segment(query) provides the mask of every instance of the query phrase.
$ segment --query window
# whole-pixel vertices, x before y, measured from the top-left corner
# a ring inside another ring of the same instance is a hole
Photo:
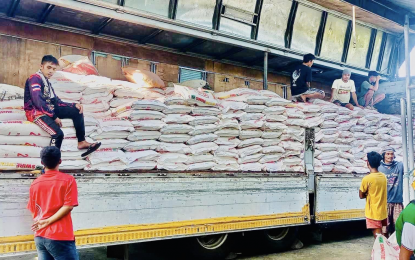
[[[348,21],[344,19],[339,18],[329,14],[327,18],[326,24],[323,37],[321,53],[320,56],[336,61],[341,61],[343,53],[345,37],[348,25]]]
[[[379,62],[379,57],[381,46],[383,36],[383,32],[378,30],[376,36],[373,52],[370,66],[370,70],[377,70],[378,60]]]
[[[215,8],[216,4],[216,0],[202,0],[204,1],[196,0],[179,0],[178,3],[176,18],[185,21],[193,23],[212,28],[212,21]]]
[[[206,72],[199,70],[188,69],[184,68],[180,68],[179,75],[179,83],[191,80],[197,80],[195,79],[202,80],[206,80]]]
[[[144,1],[130,0],[125,0],[125,7],[127,7],[137,9],[144,11],[149,12],[167,17],[169,12],[169,0],[148,0]]]
[[[354,39],[353,34],[352,32],[352,36],[350,42],[347,59],[346,63],[360,67],[365,67],[366,65],[367,54],[370,42],[371,33],[371,29],[367,27],[359,25],[356,25],[355,31],[356,39]],[[354,44],[354,40],[355,42],[357,44]]]
[[[392,35],[391,34],[387,34],[387,37],[385,49],[382,62],[380,73],[388,74],[389,63],[390,63],[391,58],[392,50],[394,46],[396,38]]]
[[[296,49],[306,53],[315,53],[316,39],[321,19],[322,13],[321,11],[308,7],[299,4],[296,15],[293,29],[293,33],[291,47],[292,49]]]
[[[226,7],[227,6],[231,8],[226,9],[225,16],[227,15],[233,17],[242,19],[248,21],[253,16],[249,13],[254,13],[255,10],[256,0],[224,0],[223,3]],[[251,32],[252,26],[238,21],[233,20],[229,18],[222,16],[220,22],[220,30],[243,36],[251,39]],[[240,9],[241,10],[236,10],[232,8]],[[244,15],[244,10],[246,12]]]
[[[273,0],[265,0],[262,7],[261,16],[259,27],[258,36],[258,40],[265,41],[269,42],[273,44],[284,46],[285,42],[284,38],[287,25],[288,19],[292,4],[292,1],[288,0],[281,0],[277,1]]]

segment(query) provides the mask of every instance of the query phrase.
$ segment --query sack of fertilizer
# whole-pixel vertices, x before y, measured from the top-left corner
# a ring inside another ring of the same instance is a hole
[[[0,170],[39,170],[43,168],[40,158],[0,158]]]
[[[120,161],[116,161],[112,162],[105,162],[97,164],[89,164],[83,169],[86,171],[106,171],[104,172],[113,171],[124,171],[127,167],[127,166],[124,162]]]
[[[261,145],[261,147],[264,142],[264,140],[260,138],[250,138],[252,139],[248,139],[244,140],[238,144],[237,148],[242,148],[254,145]]]
[[[225,113],[220,114],[222,115],[218,115],[219,118],[224,119],[233,119],[237,118],[238,119],[242,117],[242,116],[246,114],[247,113],[241,110],[231,110]]]
[[[239,125],[241,129],[249,129],[262,128],[264,124],[264,121],[260,120],[251,120],[249,121],[242,121]]]
[[[183,105],[168,105],[162,112],[165,114],[190,114],[192,111],[192,107]]]
[[[144,150],[146,151],[127,152],[126,151],[125,156],[128,162],[128,164],[130,164],[137,161],[156,161],[159,159],[160,155],[160,154],[152,150]]]
[[[97,119],[111,117],[112,115],[111,116],[111,112],[109,109],[108,111],[100,112],[95,112],[89,113],[91,112],[85,112],[84,110],[84,116],[92,117]],[[120,118],[122,118],[121,116]]]
[[[262,136],[263,132],[260,130],[255,129],[251,129],[249,130],[241,130],[239,134],[239,139],[241,140],[253,138],[260,138]]]
[[[130,143],[130,141],[123,139],[104,139],[100,141],[101,143],[101,144],[100,148],[103,149],[107,148],[114,149],[123,149],[126,145]]]
[[[190,113],[194,116],[216,116],[220,114],[221,114],[221,110],[215,107],[192,107],[192,113]]]
[[[232,137],[220,137],[214,142],[219,145],[231,146],[235,148],[241,142],[238,138]]]
[[[288,126],[282,123],[276,122],[265,122],[264,125],[265,129],[273,130],[276,131],[274,130],[280,131],[285,129],[289,127]]]
[[[289,134],[283,134],[280,136],[280,140],[283,141],[292,141],[303,142],[304,140],[304,136],[300,136]]]
[[[172,143],[184,143],[188,141],[192,136],[185,134],[163,134],[159,137],[159,141],[163,142]]]
[[[244,110],[245,112],[250,113],[262,113],[263,111],[266,107],[267,106],[261,105],[248,105]]]
[[[260,172],[264,169],[264,165],[259,163],[248,163],[244,164],[240,164],[240,170],[244,172]]]
[[[317,149],[321,151],[337,151],[337,147],[338,147],[336,144],[332,143],[317,143],[316,146]]]
[[[215,155],[214,158],[214,162],[218,164],[224,165],[229,164],[236,164],[238,163],[238,159],[234,157],[218,156]]]
[[[213,167],[212,168],[213,171],[239,171],[240,169],[240,167],[238,163],[231,163],[229,164],[217,164]]]
[[[192,121],[189,122],[189,124],[194,126],[198,125],[209,124],[213,124],[219,122],[219,118],[215,116],[194,116]]]
[[[282,141],[279,145],[285,149],[287,152],[287,150],[291,151],[302,152],[300,151],[304,150],[304,145],[302,143],[293,141]]]
[[[247,88],[237,88],[229,91],[215,93],[215,97],[220,100],[225,100],[223,99],[230,100],[234,100],[232,101],[238,100],[236,101],[246,102],[248,96],[256,96],[260,95],[258,91],[256,90],[251,89]]]
[[[18,100],[14,100],[0,101],[0,108],[1,110],[6,109],[18,109],[23,110],[24,106],[24,103],[22,99],[16,99]]]
[[[280,146],[275,145],[273,146],[267,146],[262,148],[262,153],[266,154],[283,153],[285,152],[285,149]]]
[[[272,107],[267,107],[261,112],[264,114],[268,116],[269,115],[282,115],[286,110],[286,108],[282,106],[276,106]]]
[[[324,122],[324,121],[325,120],[320,117],[310,117],[312,118],[307,118],[306,117],[304,126],[308,128],[314,128],[318,126]]]
[[[104,93],[99,93],[88,95],[82,95],[82,99],[81,97],[80,102],[82,104],[94,104],[102,102],[104,102],[108,103],[112,100],[113,96],[111,93],[107,92],[102,92]]]
[[[275,139],[281,136],[282,134],[282,132],[280,131],[264,131],[261,137],[262,139]],[[269,140],[265,140],[267,141]]]
[[[164,117],[162,121],[165,123],[170,124],[186,124],[192,122],[195,118],[192,116],[185,114],[168,114],[168,115]]]
[[[128,135],[127,139],[130,141],[136,141],[153,140],[157,140],[161,135],[162,134],[158,131],[145,131],[137,130]]]
[[[24,95],[24,89],[16,86],[5,84],[0,84],[0,100],[3,101],[8,100],[23,99]]]
[[[231,101],[225,100],[221,100],[220,103],[223,108],[223,111],[226,112],[234,110],[243,110],[248,107],[248,104],[247,104],[243,102]]]
[[[319,134],[316,135],[316,141],[318,141],[322,143],[333,143],[337,140],[339,136],[337,132],[336,134],[330,135],[326,135],[318,136]]]
[[[335,158],[323,159],[320,160],[323,165],[328,165],[335,164],[337,163],[339,158],[337,157],[333,157]]]
[[[221,130],[226,128],[227,129],[235,129],[239,130],[240,129],[239,122],[235,119],[221,119],[218,124],[218,128]]]
[[[122,106],[126,104],[131,104],[137,100],[137,98],[113,98],[109,103],[111,108],[116,108]]]
[[[324,121],[320,126],[320,128],[324,129],[327,128],[336,128],[339,124],[336,122],[335,121],[327,120],[328,121]]]
[[[239,164],[250,163],[258,162],[264,155],[262,153],[259,153],[255,154],[243,157],[238,159],[238,162]]]
[[[162,111],[166,109],[167,107],[165,104],[157,100],[138,100],[132,103],[132,109],[137,110],[145,110]]]
[[[129,136],[131,132],[127,131],[119,131],[115,130],[113,131],[109,131],[105,132],[101,131],[95,132],[89,136],[95,140],[110,139],[125,139]]]
[[[156,150],[157,148],[160,144],[160,142],[153,140],[148,140],[146,141],[142,141],[132,142],[128,144],[123,148],[124,150],[129,152],[145,150]]]
[[[165,85],[163,81],[156,74],[149,71],[144,70],[140,70],[136,68],[129,67],[126,67],[122,68],[123,75],[127,78],[128,81],[136,84],[141,88],[165,88]]]
[[[20,121],[24,121],[28,120],[26,118],[25,112],[24,110],[14,109],[1,109],[0,112],[0,121],[8,121],[12,120],[12,121],[16,120]]]
[[[339,153],[339,157],[344,159],[353,160],[354,160],[354,158],[353,154],[345,151],[340,151]]]
[[[347,159],[342,158],[338,158],[338,160],[336,164],[336,165],[348,167],[353,167],[352,163],[349,163],[351,162]]]
[[[179,95],[189,104],[194,104],[200,106],[213,106],[222,107],[219,102],[211,92],[207,91],[200,91],[190,88],[187,87],[174,84],[175,92],[175,93]]]
[[[335,119],[334,117],[334,121],[338,123],[347,122],[345,121],[350,121],[352,119],[350,115],[338,115]]]
[[[92,117],[86,116],[84,116],[84,125],[87,126],[98,126],[99,124],[98,120]],[[61,119],[62,125],[62,127],[74,127],[73,120],[71,119]]]
[[[189,154],[192,152],[188,145],[181,143],[168,143],[160,142],[160,143],[156,149],[157,152],[164,153],[172,153]]]
[[[303,127],[294,126],[290,126],[288,127],[283,130],[283,134],[290,134],[296,136],[304,136],[305,130]]]
[[[88,164],[88,162],[84,160],[79,160],[79,159],[77,160],[63,160],[61,164],[59,165],[59,169],[62,170],[83,170]],[[80,158],[80,157],[81,156],[77,157]]]
[[[181,172],[186,171],[188,170],[188,166],[186,164],[180,163],[157,163],[157,169],[162,170],[164,170],[174,172]]]
[[[286,121],[288,117],[284,115],[274,114],[269,114],[267,115],[266,115],[264,119],[268,122],[284,122]]]
[[[192,145],[204,142],[214,142],[218,137],[217,135],[210,133],[209,134],[205,134],[197,135],[192,137],[186,142],[188,145]]]
[[[123,88],[119,88],[115,90],[114,95],[115,96],[119,98],[132,99],[136,100],[138,99],[142,99],[146,96],[144,96],[144,92],[140,89]]]
[[[278,138],[274,139],[268,139],[264,140],[264,142],[262,146],[265,147],[274,146],[278,146],[281,142],[282,141]]]
[[[214,132],[214,134],[215,134],[220,137],[229,137],[227,138],[234,137],[239,137],[240,131],[236,129],[230,129],[226,128],[226,129],[219,130]]]
[[[128,111],[121,114],[116,117],[125,118],[129,118],[134,121],[135,120],[158,120],[163,119],[163,121],[166,123],[164,120],[164,119],[166,116],[166,115],[162,113],[157,111],[143,110],[135,110],[131,111]],[[170,116],[172,115],[167,115]]]
[[[68,103],[73,103],[75,102],[80,103],[80,101],[82,97],[82,92],[78,93],[64,92],[59,91],[55,91],[56,96],[57,96],[62,100],[67,100],[71,101]]]
[[[194,130],[192,130],[187,134],[194,136],[202,134],[213,133],[219,129],[218,125],[214,124],[205,124],[201,125],[197,125],[191,128]]]
[[[74,93],[79,93],[85,90],[86,86],[85,84],[80,83],[81,80],[84,76],[66,72],[62,71],[56,71],[52,77],[49,81],[52,85],[55,91],[61,92]]]
[[[65,127],[67,128],[62,127],[61,129],[64,134],[64,137],[76,137],[76,129],[73,127]],[[98,127],[96,126],[85,126],[85,136],[90,136],[90,135],[98,130]]]
[[[126,166],[126,170],[139,170],[137,171],[151,170],[155,169],[157,166],[157,162],[153,161],[138,161],[131,163]]]
[[[210,152],[214,152],[218,147],[218,145],[213,142],[202,142],[204,143],[200,143],[192,145],[189,146],[192,151],[192,154],[195,155],[205,154]]]
[[[111,117],[113,118],[109,118],[99,119],[97,120],[100,127],[102,131],[112,131],[113,129],[113,127],[121,127],[125,128],[124,131],[134,131],[134,128],[131,122],[130,121],[121,119],[116,117]],[[119,130],[121,129],[116,129]]]
[[[292,103],[292,102],[283,98],[279,97],[276,97],[272,98],[264,104],[269,107],[278,106],[284,106]]]
[[[109,110],[109,106],[108,102],[98,102],[100,103],[92,104],[83,104],[83,109],[85,113],[90,113],[101,112],[108,111]]]
[[[295,126],[306,127],[306,120],[302,119],[297,119],[289,118],[285,121],[286,125],[291,126]]]
[[[322,119],[323,117],[323,120],[333,120],[339,115],[335,113],[322,113],[321,116]]]
[[[49,137],[53,133],[48,130],[48,132],[47,132],[37,125],[31,122],[27,121],[16,120],[13,120],[9,121],[0,121],[0,135],[9,136],[40,136]]]
[[[186,124],[165,124],[160,131],[163,134],[187,134],[195,129],[191,126]]]
[[[163,128],[166,124],[161,120],[140,120],[138,121],[131,121],[132,124],[136,130],[151,131],[157,131]]]
[[[253,145],[248,147],[237,149],[240,158],[241,158],[258,153],[261,153],[262,149],[263,148],[259,145]]]
[[[225,157],[238,158],[239,154],[238,155],[238,150],[231,146],[221,145],[215,150],[214,155],[217,157]]]
[[[300,110],[304,113],[316,113],[321,111],[321,107],[318,105],[314,105],[303,103],[297,103],[295,107]]]
[[[62,161],[71,160],[83,160],[81,155],[85,152],[83,150],[79,150],[77,151],[62,151],[61,153],[61,157]]]
[[[59,61],[59,64],[62,69],[62,71],[76,74],[81,75],[99,75],[97,70],[93,64],[88,58],[87,56],[77,55],[65,55],[67,56],[60,57],[58,61]]]
[[[342,165],[334,165],[332,172],[337,173],[352,173],[352,170]]]
[[[174,153],[163,153],[165,154],[161,154],[157,162],[159,164],[165,164],[169,165],[170,164],[181,163],[185,164],[188,160],[188,156],[184,154]]]
[[[305,119],[305,116],[303,112],[295,108],[287,108],[285,112],[285,115],[289,118],[294,119],[292,118],[301,119]]]
[[[274,153],[276,154],[271,154],[265,155],[258,161],[263,164],[266,163],[274,163],[278,162],[282,157],[283,159],[283,154],[281,153]]]
[[[39,158],[40,156],[41,147],[30,146],[16,145],[0,145],[0,158]]]
[[[262,95],[260,96],[248,96],[246,102],[250,105],[263,105],[271,99],[271,97],[266,96]]]
[[[125,153],[120,150],[116,149],[98,149],[98,150],[88,156],[87,159],[92,165],[96,164],[105,163],[111,163],[116,161],[120,161],[127,165],[128,161],[125,155]]]
[[[201,162],[199,163],[189,164],[187,170],[190,171],[196,171],[209,170],[213,168],[217,164],[214,162]]]
[[[215,162],[214,157],[212,154],[204,154],[200,155],[188,155],[188,160],[184,163],[188,165],[190,164],[193,164],[205,162]]]

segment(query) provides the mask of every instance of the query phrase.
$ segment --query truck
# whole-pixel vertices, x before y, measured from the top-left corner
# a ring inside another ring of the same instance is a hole
[[[313,86],[330,92],[330,85],[344,67],[351,68],[357,86],[371,69],[380,72],[384,81],[391,81],[395,76],[402,61],[397,51],[404,45],[398,40],[405,30],[405,40],[412,31],[408,22],[402,21],[402,12],[412,18],[398,3],[393,7],[377,3],[372,6],[353,6],[350,1],[344,1],[333,7],[331,1],[285,1],[247,0],[242,7],[238,1],[223,1],[161,0],[157,3],[144,3],[140,1],[54,0],[25,1],[7,0],[0,4],[0,39],[4,66],[0,68],[0,82],[21,86],[30,73],[36,71],[41,55],[50,54],[58,56],[73,54],[89,56],[102,75],[115,79],[122,79],[121,67],[132,65],[155,72],[165,81],[180,82],[190,79],[204,79],[216,92],[241,87],[272,90],[284,98],[290,98],[289,78],[290,70],[300,62],[304,53],[311,52],[317,56],[313,70],[315,81]],[[109,252],[125,251],[129,244],[150,241],[186,238],[191,252],[200,259],[222,259],[229,253],[232,240],[239,235],[249,233],[261,244],[276,250],[289,247],[296,238],[299,227],[364,219],[364,200],[358,199],[358,192],[363,174],[314,173],[314,129],[307,129],[304,142],[305,172],[277,172],[265,173],[229,172],[171,172],[157,171],[135,172],[102,172],[68,171],[77,180],[79,195],[79,206],[72,212],[77,248],[86,248],[107,246]],[[0,258],[32,253],[36,250],[30,227],[32,218],[26,207],[30,185],[38,173],[28,171],[0,172]],[[410,172],[413,166],[413,137],[409,134],[406,161],[406,200],[414,196],[409,190]],[[379,106],[379,112],[400,113],[401,107],[396,99],[387,100]],[[411,102],[402,106],[410,108],[403,115],[403,120],[412,118]],[[340,43],[330,32],[336,27],[335,33],[343,33]],[[393,9],[401,15],[391,13],[386,17],[380,14],[387,9]],[[358,21],[350,12],[351,8],[363,16]],[[406,80],[402,92],[407,91],[411,81]],[[408,133],[413,132],[412,125],[408,124]],[[278,22],[271,21],[276,12]],[[127,260],[128,254],[120,252]],[[408,51],[411,46],[407,40]]]

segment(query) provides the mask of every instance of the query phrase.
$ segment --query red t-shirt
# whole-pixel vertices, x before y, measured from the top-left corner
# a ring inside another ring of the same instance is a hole
[[[78,206],[77,191],[77,185],[74,177],[57,171],[46,171],[46,173],[37,178],[31,185],[29,201],[27,207],[31,211],[34,216],[34,220],[46,219],[52,216],[63,206]],[[43,229],[36,231],[35,236],[42,237],[54,240],[62,240],[71,241],[75,240],[72,221],[70,213]]]

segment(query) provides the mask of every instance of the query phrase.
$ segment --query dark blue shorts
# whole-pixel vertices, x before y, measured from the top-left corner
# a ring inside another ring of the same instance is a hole
[[[35,242],[38,254],[38,260],[79,260],[79,256],[76,248],[75,241],[69,241],[53,240],[41,237],[35,237]]]
[[[334,100],[333,103],[336,104],[340,105],[340,106],[344,107],[348,104],[351,104],[349,103],[343,103],[338,100]]]

